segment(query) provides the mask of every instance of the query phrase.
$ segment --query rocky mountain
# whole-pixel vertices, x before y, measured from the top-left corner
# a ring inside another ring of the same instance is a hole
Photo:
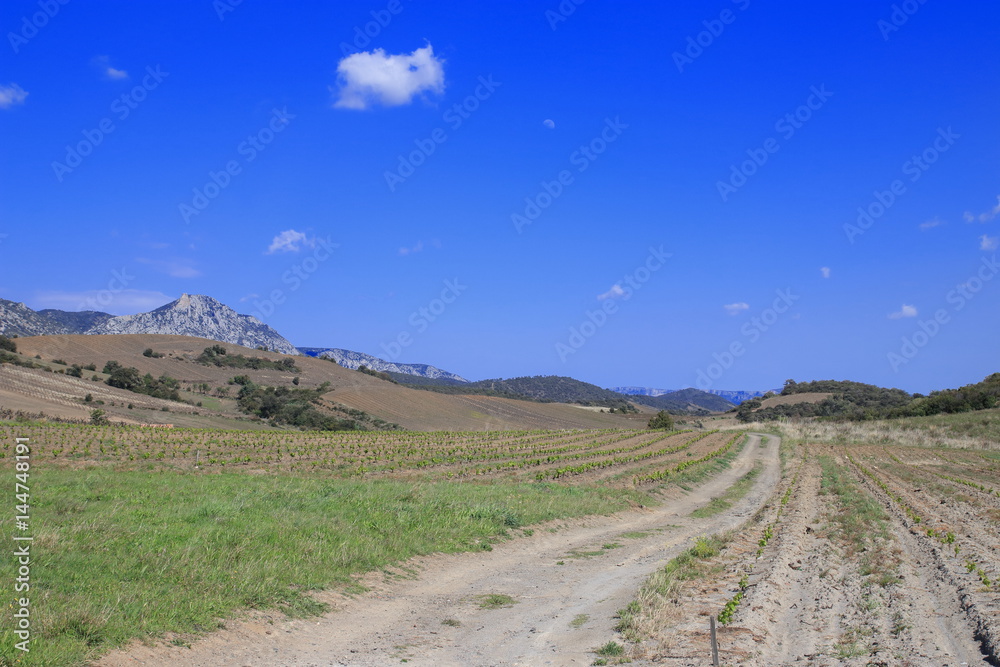
[[[343,367],[354,370],[363,365],[372,370],[389,373],[395,373],[433,379],[467,383],[466,379],[456,374],[448,372],[427,364],[407,364],[390,362],[368,354],[337,348],[299,347],[298,351],[308,356],[332,359]]]
[[[254,317],[238,313],[210,296],[183,294],[180,298],[150,312],[110,318],[85,332],[89,334],[162,334],[196,336],[253,348],[262,347],[269,350],[291,355],[299,355],[298,350],[275,330]]]
[[[762,396],[768,392],[764,391],[750,391],[718,390],[710,389],[705,392],[721,397],[734,405],[738,405],[748,400]],[[683,390],[648,388],[650,387],[621,386],[612,388],[613,391],[628,395],[658,397],[676,393]],[[780,390],[770,390],[780,394]]]
[[[82,334],[114,317],[110,314],[98,311],[85,311],[75,312],[52,309],[42,309],[36,313],[66,328],[66,333],[75,334]]]
[[[23,303],[0,299],[0,334],[8,336],[16,336],[55,335],[72,333],[66,326],[58,321],[37,312],[29,308]]]

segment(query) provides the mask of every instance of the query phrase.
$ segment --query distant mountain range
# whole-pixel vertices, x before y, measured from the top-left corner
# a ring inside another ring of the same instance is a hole
[[[252,316],[240,314],[210,296],[183,294],[180,298],[150,312],[121,316],[95,311],[72,312],[53,309],[34,311],[24,304],[0,299],[0,334],[11,336],[27,336],[73,334],[162,334],[192,336],[292,355],[303,355],[330,359],[343,367],[356,370],[362,366],[372,370],[387,373],[398,383],[448,393],[469,393],[503,396],[540,401],[567,402],[610,407],[621,407],[631,401],[659,409],[691,414],[728,411],[735,405],[764,394],[759,391],[733,391],[713,390],[705,392],[696,389],[668,390],[640,387],[620,387],[606,389],[570,378],[547,376],[486,380],[471,382],[463,377],[428,364],[408,364],[392,362],[367,354],[339,348],[317,347],[296,347],[272,328]]]
[[[710,389],[705,391],[720,397],[734,405],[738,405],[744,402],[764,395],[769,391],[776,393],[780,393],[781,389],[761,391],[750,391],[718,390]],[[645,387],[623,386],[621,387],[613,387],[612,390],[622,394],[637,396],[659,397],[687,390],[664,389],[660,389]]]
[[[442,379],[460,383],[468,383],[468,380],[456,374],[444,371],[434,366],[426,364],[406,364],[390,362],[368,354],[337,348],[298,347],[302,354],[314,357],[333,359],[342,367],[354,370],[364,366],[372,370],[394,374],[411,375],[435,380]]]
[[[195,336],[255,348],[259,347],[290,355],[299,355],[298,350],[275,330],[251,316],[238,314],[231,308],[208,296],[183,294],[179,299],[147,313],[119,316],[94,311],[72,312],[50,309],[36,312],[22,304],[0,299],[0,334],[26,336],[72,334],[165,334]]]

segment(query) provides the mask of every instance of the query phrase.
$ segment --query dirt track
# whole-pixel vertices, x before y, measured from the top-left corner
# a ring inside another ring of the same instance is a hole
[[[738,526],[766,501],[780,477],[777,442],[763,450],[754,436],[730,469],[687,495],[680,494],[660,507],[536,528],[534,535],[497,545],[492,552],[425,557],[406,564],[417,574],[412,578],[388,578],[380,574],[365,578],[370,591],[354,599],[331,595],[325,598],[336,610],[315,621],[285,621],[262,616],[236,623],[186,648],[173,646],[139,647],[107,656],[96,664],[106,667],[129,665],[253,666],[264,665],[309,666],[398,664],[404,659],[415,665],[591,665],[594,648],[614,638],[614,614],[632,599],[645,578],[698,536]],[[711,519],[692,520],[686,515],[721,493],[759,459],[766,464],[752,492],[734,508]],[[511,595],[516,604],[507,608],[483,609],[477,596],[489,594]]]

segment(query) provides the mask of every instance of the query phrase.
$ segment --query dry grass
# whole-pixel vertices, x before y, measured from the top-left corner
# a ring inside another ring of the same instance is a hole
[[[942,447],[989,450],[1000,450],[1000,440],[992,437],[976,437],[957,434],[955,429],[948,427],[948,421],[959,422],[973,418],[983,419],[987,412],[991,414],[984,418],[993,419],[1000,428],[1000,414],[996,411],[980,411],[982,412],[903,420],[884,420],[860,422],[845,422],[817,421],[753,423],[747,426],[752,431],[768,431],[778,427],[785,436],[793,440],[807,442],[821,442],[837,444],[865,444],[925,447]]]

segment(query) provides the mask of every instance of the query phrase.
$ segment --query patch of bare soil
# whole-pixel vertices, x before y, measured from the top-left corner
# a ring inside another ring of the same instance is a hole
[[[370,574],[361,581],[370,591],[354,598],[331,593],[321,596],[336,610],[318,619],[290,621],[275,615],[260,614],[227,624],[227,629],[193,643],[191,648],[169,645],[150,647],[139,645],[109,655],[95,664],[104,667],[143,665],[238,666],[275,665],[296,666],[397,664],[404,660],[415,665],[589,665],[595,660],[594,649],[615,637],[615,613],[629,602],[643,581],[698,536],[734,528],[747,520],[770,496],[780,476],[777,439],[772,437],[768,447],[762,449],[754,435],[730,468],[688,494],[677,491],[659,507],[536,527],[533,535],[496,545],[492,552],[434,556],[412,560],[399,572],[414,571],[412,578]],[[690,512],[706,504],[752,468],[757,459],[765,464],[753,490],[735,507],[710,519],[690,519]],[[510,596],[512,605],[493,608],[482,605],[489,595]]]

